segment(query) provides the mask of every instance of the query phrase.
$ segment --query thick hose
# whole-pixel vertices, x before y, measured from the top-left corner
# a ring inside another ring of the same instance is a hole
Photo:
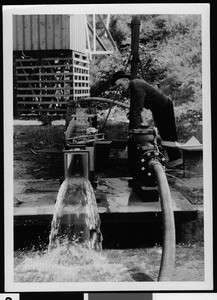
[[[175,238],[175,226],[174,215],[172,207],[172,203],[170,191],[166,175],[161,164],[158,162],[154,162],[152,166],[155,172],[161,203],[162,214],[163,228],[163,249],[161,261],[160,272],[159,271],[158,281],[170,281],[172,277],[175,263],[175,247],[176,243]]]
[[[156,179],[158,184],[158,188],[161,201],[162,216],[163,226],[163,250],[162,254],[160,270],[159,272],[158,281],[170,281],[172,277],[175,263],[175,249],[176,245],[175,234],[175,226],[174,215],[172,207],[172,203],[170,191],[166,175],[160,162],[155,162],[151,165],[155,173]],[[114,101],[106,98],[96,97],[86,97],[88,98],[77,100],[81,102],[84,101],[96,101],[110,103],[118,105],[124,108],[128,108],[129,110],[129,105],[122,103],[118,101]]]

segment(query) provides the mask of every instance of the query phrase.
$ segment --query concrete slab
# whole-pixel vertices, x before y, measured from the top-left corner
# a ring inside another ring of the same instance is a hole
[[[98,210],[99,214],[142,213],[161,213],[161,207],[160,202],[145,202],[133,192],[131,187],[129,187],[128,182],[129,178],[100,178],[99,181],[96,195],[98,201]],[[20,180],[14,182],[14,217],[25,216],[52,216],[54,211],[54,207],[60,184],[58,180]],[[179,192],[171,188],[171,194],[174,212],[187,212],[194,211],[197,209]]]

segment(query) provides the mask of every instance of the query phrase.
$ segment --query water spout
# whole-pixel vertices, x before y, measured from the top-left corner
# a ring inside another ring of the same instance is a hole
[[[68,240],[68,243],[77,243],[85,245],[89,248],[99,251],[102,251],[102,235],[100,229],[100,218],[97,209],[97,205],[95,195],[91,184],[89,180],[84,178],[78,177],[80,178],[69,178],[65,179],[60,187],[55,205],[53,219],[51,225],[51,231],[49,239],[49,250],[56,246],[54,245],[60,244],[64,241]]]

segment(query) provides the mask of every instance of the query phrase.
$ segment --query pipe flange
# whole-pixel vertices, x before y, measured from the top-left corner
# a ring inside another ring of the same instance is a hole
[[[164,156],[161,152],[150,150],[142,154],[142,155],[139,162],[140,168],[140,169],[142,172],[146,172],[148,174],[150,171],[152,174],[152,165],[154,162],[161,163],[162,166],[164,167],[166,161]]]

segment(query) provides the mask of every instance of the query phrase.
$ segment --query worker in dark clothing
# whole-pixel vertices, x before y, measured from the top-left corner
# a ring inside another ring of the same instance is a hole
[[[166,96],[144,80],[135,78],[137,79],[130,80],[130,76],[126,75],[124,71],[119,71],[113,74],[112,81],[111,80],[112,85],[120,86],[127,93],[129,90],[130,96],[129,126],[129,129],[138,129],[142,123],[142,119],[141,115],[143,108],[150,109],[153,115],[154,120],[159,131],[161,137],[163,141],[177,141],[177,137],[176,128],[173,105],[171,99]],[[175,167],[180,165],[183,163],[179,149],[173,149],[171,148],[167,150],[168,154],[169,160],[167,167]]]

